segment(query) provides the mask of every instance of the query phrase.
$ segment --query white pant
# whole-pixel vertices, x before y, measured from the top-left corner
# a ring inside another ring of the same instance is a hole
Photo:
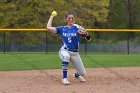
[[[86,73],[83,63],[80,56],[78,52],[72,52],[65,49],[63,48],[65,47],[62,47],[59,52],[59,57],[60,57],[62,61],[71,62],[74,67],[81,76],[84,76]]]

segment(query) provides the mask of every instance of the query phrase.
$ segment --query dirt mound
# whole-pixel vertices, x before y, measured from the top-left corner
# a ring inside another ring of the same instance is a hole
[[[69,69],[68,78],[71,83],[71,84],[66,86],[61,84],[61,69],[49,70],[40,70],[20,71],[1,71],[0,74],[0,93],[140,93],[140,67],[128,67],[130,68],[124,67],[126,68],[88,68],[86,69],[87,73],[86,78],[85,76],[86,82],[84,83],[82,83],[77,80],[74,78],[73,77],[74,69]]]

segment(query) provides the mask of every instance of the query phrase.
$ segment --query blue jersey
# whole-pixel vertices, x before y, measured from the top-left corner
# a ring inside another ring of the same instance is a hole
[[[57,34],[61,35],[62,40],[63,42],[63,46],[69,49],[74,49],[78,50],[79,46],[80,35],[79,37],[76,33],[78,30],[78,26],[79,25],[75,24],[70,28],[67,26],[60,26],[56,27],[57,31]]]

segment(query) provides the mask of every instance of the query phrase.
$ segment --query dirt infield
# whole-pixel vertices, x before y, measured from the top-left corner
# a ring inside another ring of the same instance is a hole
[[[77,80],[74,78],[73,77],[74,70],[72,69],[69,70],[69,80],[71,83],[70,85],[66,86],[61,84],[61,71],[60,69],[50,70],[41,70],[21,71],[1,71],[0,74],[0,93],[140,93],[140,67],[130,67],[128,68],[124,67],[126,68],[89,68],[85,70],[87,71],[86,82],[84,83],[82,83]]]

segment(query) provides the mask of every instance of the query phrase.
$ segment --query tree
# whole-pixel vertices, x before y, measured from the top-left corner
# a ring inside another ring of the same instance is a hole
[[[140,13],[138,10],[139,6],[137,5],[140,4],[139,0],[110,0],[110,7],[109,9],[110,11],[108,19],[109,19],[109,28],[121,29],[126,28],[124,29],[129,29],[138,28],[138,26],[139,24],[140,26],[139,21],[140,23],[139,18],[138,14]],[[127,36],[128,38],[128,33],[124,33],[120,32],[122,33],[116,33],[112,36],[118,38],[120,40],[126,40]],[[131,33],[130,32],[129,37],[133,39],[134,37],[135,39],[135,33]]]
[[[97,22],[104,23],[107,21],[108,12],[109,12],[108,8],[109,4],[109,0],[65,0],[1,0],[0,3],[0,27],[3,28],[45,28],[48,20],[52,11],[55,10],[58,12],[58,16],[56,18],[53,23],[53,26],[65,25],[65,22],[64,24],[63,20],[64,15],[69,9],[75,12],[77,16],[77,23],[84,26],[86,28],[94,28],[95,26],[95,19]],[[10,33],[7,33],[11,42],[11,43],[14,48],[14,45],[18,43],[18,44],[25,43],[23,44],[31,43],[35,43],[34,40],[37,43],[43,43],[42,41],[44,40],[45,36],[45,34],[44,33],[32,34],[28,32],[27,33],[23,32],[14,32]],[[50,43],[56,41],[53,37],[55,36],[53,34],[49,34],[48,38],[51,40]],[[17,36],[25,37],[29,37],[28,38],[18,39]],[[58,38],[57,41],[60,41],[60,38]],[[94,35],[93,33],[93,35],[91,34],[93,37]]]

